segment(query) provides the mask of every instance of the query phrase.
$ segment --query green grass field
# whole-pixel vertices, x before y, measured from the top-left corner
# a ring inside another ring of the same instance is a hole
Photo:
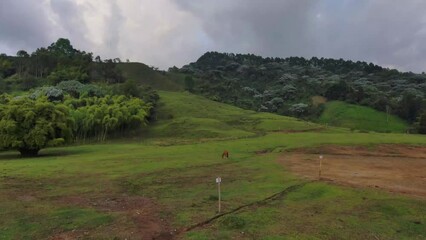
[[[172,92],[161,91],[160,93],[161,97],[158,118],[158,122],[151,126],[145,134],[151,138],[180,138],[197,139],[201,140],[206,139],[229,139],[247,137],[252,137],[265,134],[271,131],[284,131],[288,130],[299,131],[303,131],[322,128],[322,126],[293,118],[266,113],[257,113],[253,111],[245,110],[225,104],[209,100],[200,96],[188,93]]]
[[[331,125],[353,129],[370,131],[381,132],[405,132],[408,128],[407,123],[397,117],[392,115],[388,116],[385,112],[380,112],[371,108],[367,107],[350,104],[338,101],[334,101],[326,103],[324,111],[317,122]]]
[[[264,199],[291,186],[304,184],[283,195],[266,202],[252,205],[187,232],[183,231],[178,237],[184,239],[426,239],[426,201],[391,194],[380,190],[345,187],[316,181],[310,182],[296,177],[276,161],[278,156],[289,149],[330,144],[359,145],[372,145],[382,143],[415,144],[426,144],[426,136],[401,134],[357,133],[335,128],[323,129],[318,125],[276,115],[248,111],[212,101],[187,93],[160,92],[162,104],[157,123],[140,138],[144,141],[120,141],[103,144],[72,146],[42,150],[42,156],[34,159],[20,159],[17,152],[0,152],[0,239],[43,239],[63,237],[89,239],[141,239],[141,235],[160,224],[172,231],[186,228],[216,215],[217,193],[215,177],[222,176],[222,208],[224,212]],[[221,160],[220,155],[225,148],[230,151],[230,159]],[[266,149],[267,154],[255,153]]]

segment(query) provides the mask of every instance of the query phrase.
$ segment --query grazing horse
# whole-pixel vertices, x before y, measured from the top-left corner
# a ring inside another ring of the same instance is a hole
[[[229,156],[229,152],[227,150],[224,150],[223,154],[222,152],[222,159],[226,157],[228,160]]]

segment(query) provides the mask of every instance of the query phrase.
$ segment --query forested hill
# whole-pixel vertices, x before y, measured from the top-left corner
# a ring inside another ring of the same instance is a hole
[[[347,61],[340,59],[311,58],[307,59],[300,57],[278,58],[265,58],[251,54],[235,54],[229,53],[207,52],[195,62],[184,66],[180,70],[174,67],[168,70],[189,74],[191,77],[186,78],[186,89],[208,97],[215,100],[231,104],[248,109],[271,112],[299,117],[313,117],[321,112],[322,106],[312,100],[321,96],[329,100],[339,100],[355,104],[367,106],[386,112],[397,115],[411,123],[415,122],[426,108],[425,100],[426,92],[426,74],[417,74],[409,72],[400,72],[394,69],[389,69],[378,66],[371,63]]]
[[[32,156],[37,155],[40,149],[65,143],[93,141],[100,142],[105,141],[109,138],[124,137],[136,134],[155,118],[158,96],[157,92],[145,84],[147,78],[162,76],[160,72],[141,64],[121,63],[120,58],[103,60],[98,56],[94,58],[92,53],[85,52],[74,48],[69,40],[61,38],[47,47],[41,47],[31,53],[21,50],[14,56],[0,54],[0,150],[19,150],[22,156]],[[134,65],[142,70],[144,76],[138,77],[130,70]]]

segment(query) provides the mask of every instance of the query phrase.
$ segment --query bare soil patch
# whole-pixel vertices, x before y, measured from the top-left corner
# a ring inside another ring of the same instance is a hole
[[[278,161],[292,171],[309,179],[318,179],[319,173],[319,155],[323,155],[321,179],[345,185],[364,187],[380,188],[393,192],[426,199],[426,146],[390,145],[380,145],[373,148],[358,146],[354,147],[350,146],[325,146],[316,148],[302,149],[298,149],[287,153],[281,156]]]
[[[69,231],[64,231],[58,230],[54,231],[48,239],[55,240],[78,239],[112,239],[116,237],[119,239],[173,239],[175,233],[170,224],[169,211],[164,206],[149,198],[124,194],[114,193],[102,195],[90,194],[85,195],[61,196],[51,198],[47,197],[48,193],[46,187],[50,184],[61,184],[57,179],[40,179],[36,180],[21,178],[4,176],[0,178],[1,183],[0,192],[0,201],[13,201],[18,202],[25,206],[44,201],[46,201],[54,206],[67,207],[91,208],[97,211],[110,214],[114,216],[114,223],[100,226],[95,229],[88,228],[76,229]]]
[[[169,220],[162,216],[163,207],[152,200],[148,198],[136,196],[121,195],[119,196],[96,198],[86,198],[78,196],[72,196],[61,198],[60,203],[70,206],[89,207],[102,212],[115,213],[122,215],[111,225],[104,228],[103,232],[109,232],[111,237],[117,237],[120,239],[174,239],[174,230],[172,230],[169,224]],[[81,231],[76,232],[61,233],[51,238],[52,239],[66,239],[71,236],[71,239],[87,236],[92,234]]]

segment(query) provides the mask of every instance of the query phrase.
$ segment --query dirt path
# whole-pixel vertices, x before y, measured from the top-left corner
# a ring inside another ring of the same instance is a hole
[[[271,132],[280,133],[288,134],[291,133],[298,133],[315,132],[320,132],[325,130],[327,128],[321,127],[317,128],[313,128],[300,130],[275,130]]]
[[[372,149],[364,147],[328,146],[318,148],[304,149],[300,149],[284,154],[279,158],[279,162],[295,173],[310,179],[318,179],[319,159],[319,155],[323,155],[322,168],[322,180],[331,181],[339,184],[363,187],[381,188],[389,191],[422,198],[426,199],[426,147],[397,145],[380,145]]]

